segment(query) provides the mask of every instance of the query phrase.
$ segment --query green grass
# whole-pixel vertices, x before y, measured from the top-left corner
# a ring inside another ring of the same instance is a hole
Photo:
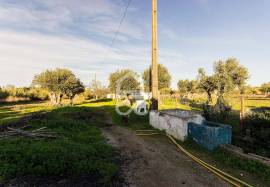
[[[0,106],[0,125],[6,123],[10,122],[15,121],[24,116],[32,114],[38,112],[45,111],[49,111],[53,109],[55,107],[50,106],[48,103],[42,102],[43,103],[38,102],[37,103],[33,103],[27,104],[23,103],[19,104],[14,104],[10,103],[2,104]]]
[[[34,140],[23,137],[17,137],[0,140],[0,179],[4,182],[10,179],[24,176],[45,177],[53,176],[66,177],[78,177],[82,175],[88,175],[94,177],[95,182],[102,184],[109,184],[118,171],[118,168],[114,159],[114,152],[111,146],[108,145],[103,137],[99,128],[99,124],[92,121],[92,117],[99,119],[104,119],[103,113],[98,113],[94,110],[87,107],[78,106],[76,107],[67,107],[55,109],[51,111],[43,117],[28,121],[34,130],[41,127],[47,127],[50,131],[57,132],[61,132],[60,137],[54,140]]]
[[[270,187],[270,168],[263,165],[259,163],[254,161],[250,161],[239,158],[223,150],[219,149],[213,151],[209,151],[198,145],[191,140],[187,140],[189,141],[183,142],[178,141],[182,146],[195,155],[200,158],[210,163],[215,165],[219,168],[224,170],[239,178],[243,178],[240,175],[241,170],[246,172],[253,176],[256,180],[260,181],[259,184],[265,184]],[[148,116],[139,116],[133,113],[129,117],[129,121],[126,123],[123,122],[121,117],[114,111],[114,101],[109,101],[111,102],[91,103],[85,104],[85,106],[92,107],[100,107],[110,111],[113,116],[114,123],[121,126],[128,128],[132,130],[147,129],[153,129],[149,124]],[[167,103],[170,107],[168,108],[176,108],[171,105],[172,101]],[[237,120],[237,115],[235,118],[230,120],[232,121]],[[190,108],[182,107],[182,109],[188,109]]]
[[[44,103],[9,105],[0,105],[0,125],[8,122],[17,120],[23,116],[42,111],[48,112],[45,117],[38,119],[32,120],[28,123],[35,129],[45,126],[52,131],[61,132],[61,137],[55,140],[46,141],[42,140],[33,140],[26,138],[13,138],[0,140],[0,184],[10,179],[28,175],[37,177],[42,176],[78,176],[87,174],[96,178],[100,183],[109,184],[118,171],[118,167],[115,163],[113,150],[105,141],[99,128],[101,124],[93,122],[89,116],[94,116],[99,120],[104,120],[106,114],[111,114],[114,123],[132,130],[147,129],[153,129],[149,124],[148,116],[138,116],[134,113],[130,114],[127,122],[124,121],[122,117],[117,114],[115,110],[115,101],[104,100],[100,101],[87,101],[83,104],[72,107],[55,108],[51,107]],[[251,173],[270,186],[270,169],[256,162],[243,160],[233,156],[230,154],[221,150],[210,152],[190,141],[180,144],[197,156],[211,162],[212,161],[217,164],[220,168],[231,169],[233,173],[233,168]],[[198,108],[177,104],[172,100],[167,100],[161,104],[161,109],[177,108],[189,110],[198,110]],[[247,103],[255,107],[265,106],[269,106],[268,101],[255,101],[251,100]],[[237,112],[228,124],[235,124],[235,130],[239,121]],[[234,105],[236,110],[238,105]]]
[[[260,98],[261,99],[257,98],[257,99],[246,98],[244,101],[244,103],[246,110],[253,109],[253,108],[266,107],[270,107],[270,99]],[[233,110],[235,110],[239,111],[241,107],[241,105],[240,98],[233,97],[229,99],[229,102],[232,107]]]
[[[190,139],[188,139],[188,140],[184,142],[178,141],[177,142],[186,149],[194,155],[203,160],[210,163],[215,165],[220,169],[224,170],[236,177],[241,178],[240,174],[239,172],[243,171],[248,173],[252,175],[259,183],[260,185],[264,184],[265,186],[269,186],[270,184],[270,167],[268,167],[258,162],[250,160],[246,160],[238,157],[224,150],[219,148],[214,150],[215,151],[209,151],[207,150]],[[245,179],[249,180],[249,177]],[[251,181],[254,182],[256,181]]]

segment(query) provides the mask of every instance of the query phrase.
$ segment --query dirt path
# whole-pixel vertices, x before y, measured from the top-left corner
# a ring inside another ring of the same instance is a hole
[[[120,151],[121,158],[123,159],[122,172],[126,181],[130,186],[147,187],[175,187],[182,186],[203,187],[216,186],[220,187],[225,186],[229,186],[228,184],[197,164],[182,153],[177,151],[174,145],[169,142],[167,138],[163,137],[139,137],[132,131],[128,129],[116,126],[113,126],[102,129],[103,133],[111,145]]]

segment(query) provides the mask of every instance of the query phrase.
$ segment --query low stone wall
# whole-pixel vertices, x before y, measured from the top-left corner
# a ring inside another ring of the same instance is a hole
[[[204,122],[204,118],[199,114],[191,111],[177,110],[163,110],[159,111],[151,111],[149,115],[150,121],[150,125],[160,130],[164,130],[169,134],[178,139],[182,141],[185,141],[188,136],[188,124],[189,122],[193,122],[198,124],[202,124]]]

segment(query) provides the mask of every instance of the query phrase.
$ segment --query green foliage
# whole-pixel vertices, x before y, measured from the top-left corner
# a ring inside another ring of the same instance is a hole
[[[55,176],[73,177],[85,175],[95,176],[97,181],[103,183],[111,182],[110,181],[116,173],[118,169],[114,161],[113,150],[109,145],[107,145],[100,131],[97,127],[99,125],[91,121],[92,117],[97,117],[104,118],[103,114],[98,114],[87,108],[79,107],[68,107],[55,110],[48,114],[36,118],[29,121],[29,124],[35,129],[46,126],[52,132],[61,132],[61,136],[55,140],[45,141],[47,140],[33,140],[26,138],[20,138],[0,139],[0,176],[5,180],[11,179],[15,177],[30,176],[42,177]]]
[[[265,107],[263,108],[257,109],[250,112],[246,115],[244,121],[245,127],[251,130],[251,136],[255,138],[256,140],[260,140],[262,142],[268,142],[269,145],[270,143],[270,109],[269,107]]]
[[[95,98],[95,94],[91,89],[87,88],[86,88],[83,94],[85,100],[90,100]]]
[[[167,88],[170,88],[171,82],[171,76],[168,70],[164,65],[160,64],[158,64],[158,86],[159,90]],[[150,90],[151,92],[151,70],[150,72],[151,67],[147,69],[143,72],[144,87],[145,91],[149,92]]]
[[[59,105],[64,94],[65,95],[70,99],[71,103],[76,94],[82,93],[84,91],[84,87],[80,80],[75,77],[75,76],[70,70],[57,68],[58,69],[52,70],[47,70],[38,75],[35,76],[33,81],[33,85],[39,86],[42,88],[46,89],[50,93],[50,97],[51,101],[54,105]]]
[[[4,90],[0,87],[0,99],[6,99],[9,95],[9,93],[8,92]]]
[[[65,82],[65,86],[62,89],[64,94],[69,98],[70,102],[70,104],[73,104],[73,100],[76,95],[84,92],[85,90],[83,83],[78,79],[74,76],[70,76]]]
[[[7,86],[0,90],[0,99],[1,97],[1,92],[2,94],[2,99],[4,99],[8,97],[6,96],[10,96],[15,99],[18,98],[24,98],[32,101],[36,101],[40,100],[43,101],[48,99],[48,92],[45,90],[41,88],[27,87],[15,88],[17,87],[11,86]]]
[[[220,60],[214,64],[214,74],[211,76],[207,76],[205,73],[204,69],[199,69],[199,87],[205,91],[207,91],[206,92],[208,96],[208,102],[209,104],[212,100],[212,93],[216,90],[217,90],[217,94],[218,96],[216,105],[216,109],[220,109],[220,112],[224,112],[221,110],[226,110],[224,94],[229,92],[237,88],[243,93],[246,85],[246,82],[249,76],[248,71],[244,66],[240,65],[237,59],[231,58],[230,58],[225,61]]]
[[[107,96],[105,95],[109,93],[109,91],[106,87],[102,85],[101,81],[99,81],[95,79],[93,80],[91,81],[93,82],[91,82],[89,91],[93,94],[94,97],[93,98],[95,97],[95,99],[99,99],[104,98]]]
[[[122,91],[128,91],[135,90],[139,89],[140,85],[140,84],[136,78],[138,75],[137,73],[131,70],[127,69],[122,69],[124,70],[119,70],[115,72],[110,74],[109,79],[109,87],[110,91],[114,93],[117,91],[117,88],[119,85],[119,89]]]
[[[177,84],[179,92],[184,94],[185,95],[191,93],[196,93],[198,86],[198,82],[195,80],[191,80],[185,79],[187,80],[179,80]]]
[[[179,80],[177,84],[179,92],[182,93],[186,94],[188,92],[188,88],[189,80],[187,79],[185,80]]]
[[[218,106],[207,105],[203,105],[203,116],[204,116],[206,120],[211,121],[222,123],[227,123],[229,119],[231,116],[231,111],[232,113],[231,107],[229,107],[227,103],[223,105],[223,109],[222,110],[219,108],[217,109],[216,107]]]
[[[207,76],[204,70],[205,69],[200,68],[198,74],[199,72],[198,80],[199,84],[198,82],[198,88],[206,92],[208,97],[207,103],[211,103],[212,101],[212,95],[217,88],[217,80],[215,76]]]
[[[260,90],[262,92],[265,94],[269,94],[270,92],[270,81],[269,83],[265,83],[261,85]]]
[[[238,168],[247,171],[251,173],[254,173],[259,177],[263,179],[267,182],[268,186],[270,183],[270,168],[258,162],[251,160],[245,160],[235,156],[221,149],[218,149],[214,151],[214,154],[212,154],[215,159],[224,164],[233,168]]]
[[[240,65],[237,59],[231,58],[230,58],[225,61],[221,61],[221,60],[215,63],[214,68],[215,76],[217,80],[217,84],[219,95],[223,96],[223,94],[228,92],[232,90],[237,87],[241,90],[246,84],[247,79],[249,78],[249,74],[247,68],[243,67],[245,66]]]

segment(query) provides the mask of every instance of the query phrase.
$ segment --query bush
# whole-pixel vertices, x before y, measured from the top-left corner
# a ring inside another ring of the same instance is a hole
[[[267,142],[270,143],[270,108],[265,107],[263,108],[255,109],[250,111],[245,117],[244,121],[245,127],[251,131],[251,136],[255,138],[257,140],[259,140],[263,142]]]
[[[230,116],[232,112],[231,107],[225,106],[224,105],[222,110],[221,110],[215,106],[205,104],[204,106],[203,104],[203,116],[204,116],[206,120],[211,121],[222,123],[224,123],[228,122]]]
[[[85,89],[85,92],[83,93],[85,100],[88,100],[96,98],[95,97],[94,93],[92,93],[94,92],[89,89]]]
[[[28,87],[18,88],[11,86],[4,88],[4,93],[5,93],[9,96],[13,97],[14,98],[23,98],[27,100],[35,101],[39,100],[43,101],[48,99],[49,97],[48,92],[46,90],[39,88],[32,88]],[[1,90],[0,92],[0,100],[1,98]]]
[[[9,95],[9,93],[5,91],[0,88],[0,99],[6,99]]]

